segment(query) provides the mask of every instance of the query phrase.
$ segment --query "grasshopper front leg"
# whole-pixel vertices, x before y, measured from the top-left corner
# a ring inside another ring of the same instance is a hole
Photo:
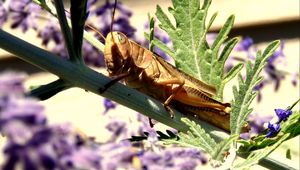
[[[111,82],[110,80],[107,84],[106,84],[102,87],[104,88],[99,88],[98,90],[100,94],[104,93],[107,89],[119,81],[129,76],[130,75],[129,70],[128,72],[120,74],[116,76],[112,76]]]

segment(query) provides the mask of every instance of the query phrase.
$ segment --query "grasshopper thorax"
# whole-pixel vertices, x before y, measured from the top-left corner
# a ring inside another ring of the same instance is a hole
[[[108,71],[110,76],[118,75],[127,70],[124,66],[127,66],[129,62],[128,61],[130,58],[130,43],[128,39],[123,33],[117,32],[110,32],[107,36],[105,42],[104,56],[107,68]]]

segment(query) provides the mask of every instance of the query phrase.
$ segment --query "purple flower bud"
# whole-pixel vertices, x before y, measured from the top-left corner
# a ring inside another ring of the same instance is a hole
[[[279,109],[275,109],[275,112],[279,119],[278,122],[279,123],[282,121],[286,121],[288,117],[292,114],[292,111],[288,109],[287,110]]]
[[[106,98],[104,100],[104,105],[105,109],[103,113],[103,115],[107,113],[110,109],[112,109],[116,108],[116,104],[110,100]]]
[[[36,30],[37,28],[36,20],[35,20],[40,13],[41,11],[41,7],[38,5],[33,3],[29,0],[13,0],[15,1],[10,1],[9,6],[9,10],[10,10],[13,21],[11,27],[14,28],[21,27],[22,31],[24,32],[28,30],[30,28],[32,28]]]
[[[64,43],[62,35],[58,25],[58,23],[53,21],[54,22],[51,22],[47,23],[47,25],[39,31],[38,35],[42,40],[42,45],[43,45],[47,46],[49,42],[53,41],[56,44]]]
[[[0,2],[0,29],[7,20],[8,14],[7,9],[5,9],[4,5],[3,7],[3,2]]]
[[[127,130],[126,126],[127,124],[125,122],[117,120],[112,120],[114,121],[110,121],[106,126],[106,130],[107,128],[112,134],[112,135],[109,141],[116,141],[121,135],[125,135],[127,134]]]
[[[26,77],[26,74],[24,73],[19,73],[7,71],[1,74],[0,75],[0,97],[3,96],[10,94],[8,95],[19,95],[23,93],[24,93],[25,90],[22,84]],[[1,102],[1,98],[0,100]]]
[[[269,138],[276,134],[280,131],[280,124],[277,123],[273,124],[272,125],[269,121],[268,126],[268,130],[269,130],[266,135],[266,138]]]
[[[241,42],[239,42],[235,48],[236,51],[249,51],[250,48],[253,44],[253,39],[249,37],[244,38]]]

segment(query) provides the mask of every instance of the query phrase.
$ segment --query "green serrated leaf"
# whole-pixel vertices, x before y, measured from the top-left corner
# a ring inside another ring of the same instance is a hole
[[[243,63],[240,63],[236,65],[232,68],[230,70],[224,77],[223,80],[224,84],[228,82],[232,79],[240,72],[243,67]]]
[[[218,100],[222,100],[223,90],[226,82],[222,81],[224,68],[224,64],[234,46],[237,42],[237,38],[230,40],[219,58],[219,49],[226,39],[234,23],[234,17],[233,15],[228,18],[225,24],[219,33],[211,48],[208,45],[206,38],[206,34],[213,23],[218,13],[214,13],[210,19],[207,26],[205,26],[208,9],[211,3],[211,0],[204,0],[203,4],[201,7],[199,0],[188,0],[184,1],[178,0],[172,0],[173,7],[168,8],[170,13],[173,15],[176,24],[174,26],[159,6],[157,6],[156,15],[161,24],[160,27],[168,33],[173,45],[173,52],[167,48],[162,49],[163,51],[172,55],[176,65],[179,69],[190,75],[211,85],[215,86],[218,95],[213,98]]]
[[[174,59],[174,55],[173,51],[162,42],[158,39],[154,37],[152,41],[152,42],[155,46],[159,48],[166,53],[166,54]],[[150,41],[150,35],[148,33],[144,33],[144,37],[148,40]]]
[[[234,89],[234,101],[232,104],[232,111],[230,115],[230,119],[231,133],[234,134],[239,134],[243,125],[244,125],[246,119],[251,110],[249,108],[252,101],[255,97],[256,93],[253,92],[253,88],[257,85],[261,78],[259,74],[266,63],[265,63],[268,58],[269,57],[273,54],[275,50],[279,45],[279,41],[275,41],[271,43],[270,43],[261,56],[259,51],[257,55],[255,62],[253,65],[248,62],[247,61],[246,68],[246,77],[245,81],[243,81],[241,76],[238,76],[239,88],[237,92],[236,90],[237,88]]]
[[[186,118],[182,118],[181,120],[186,124],[189,126],[190,130],[186,133],[180,132],[178,135],[179,138],[177,139],[172,139],[162,140],[167,144],[176,144],[181,146],[192,147],[197,148],[203,150],[208,153],[212,153],[215,147],[216,147],[216,143],[201,127],[201,126],[190,120]]]
[[[213,44],[212,45],[211,49],[215,49],[221,45],[227,37],[233,25],[235,17],[234,15],[231,15],[227,20],[222,28],[218,34]]]
[[[218,12],[215,12],[212,16],[210,20],[206,29],[206,30],[211,29],[210,28],[212,25],[218,14]],[[208,31],[206,31],[206,32],[207,32]]]
[[[172,13],[176,23],[176,26],[173,26],[170,21],[164,13],[160,7],[157,8],[156,15],[158,19],[161,23],[161,28],[167,32],[173,44],[174,52],[175,56],[176,66],[181,70],[196,78],[201,79],[200,74],[200,57],[205,51],[200,52],[199,49],[200,44],[200,40],[203,35],[205,31],[205,20],[207,13],[207,8],[200,10],[200,4],[198,0],[189,0],[187,1],[173,0],[173,7],[168,9]]]
[[[237,139],[238,139],[239,136],[237,135],[233,135],[231,136],[227,139],[225,139],[216,145],[216,147],[215,147],[213,152],[212,152],[211,156],[213,160],[222,161],[224,160],[224,156],[226,155],[225,153],[229,148],[232,143]]]

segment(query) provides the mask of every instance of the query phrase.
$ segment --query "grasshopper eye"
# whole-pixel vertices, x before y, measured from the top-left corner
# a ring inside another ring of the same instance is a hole
[[[120,43],[122,44],[126,42],[126,39],[123,35],[119,34],[117,36]]]

